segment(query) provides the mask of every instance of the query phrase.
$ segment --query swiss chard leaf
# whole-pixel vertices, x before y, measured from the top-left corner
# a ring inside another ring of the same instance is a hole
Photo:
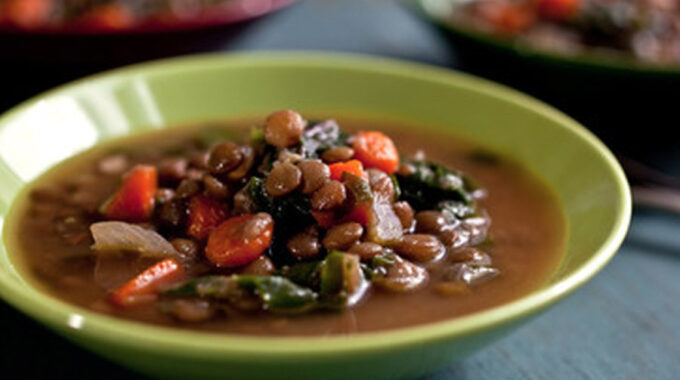
[[[443,201],[455,201],[467,206],[473,206],[473,198],[470,192],[474,191],[474,184],[461,174],[453,171],[439,164],[429,161],[421,160],[419,161],[407,161],[407,163],[413,166],[415,170],[412,174],[406,175],[397,175],[398,184],[401,191],[401,199],[407,201],[415,208],[419,210],[426,209],[436,209],[439,203]]]
[[[229,276],[207,276],[189,281],[177,287],[168,290],[164,293],[169,296],[198,297],[230,302],[237,302],[237,298],[244,297],[245,290],[248,297],[257,297],[261,302],[263,308],[273,312],[292,313],[308,311],[316,307],[317,294],[309,288],[300,286],[283,277],[275,276],[233,275]]]
[[[318,158],[320,154],[324,151],[337,146],[347,145],[347,140],[349,135],[342,131],[335,120],[325,120],[318,122],[310,123],[305,130],[301,139],[301,154],[306,158]]]

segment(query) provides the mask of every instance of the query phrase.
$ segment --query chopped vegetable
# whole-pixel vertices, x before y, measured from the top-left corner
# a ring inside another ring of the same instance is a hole
[[[347,138],[347,134],[340,130],[340,128],[335,120],[326,120],[321,122],[311,123],[305,130],[302,137],[301,152],[304,157],[309,158],[316,158],[320,156],[322,152],[334,147],[346,145]]]
[[[157,189],[158,177],[156,167],[148,165],[138,165],[133,168],[123,177],[123,181],[121,186],[118,190],[102,207],[102,211],[105,217],[111,220],[120,220],[130,222],[138,222],[148,220],[153,210],[155,195]]]
[[[462,175],[446,168],[441,165],[427,161],[408,161],[409,164],[413,166],[415,170],[412,174],[404,175],[397,175],[398,180],[402,194],[400,198],[407,201],[416,209],[434,209],[441,200],[448,200],[459,201],[466,205],[470,205],[472,201],[472,197],[471,193],[474,189],[474,185]]]
[[[140,303],[147,302],[154,299],[156,294],[164,287],[179,279],[184,272],[181,266],[175,259],[165,259],[148,268],[113,293],[110,298],[110,302],[119,307],[130,307]]]
[[[361,162],[357,160],[350,160],[350,161],[335,163],[328,166],[330,171],[330,177],[332,180],[336,180],[340,181],[342,179],[343,173],[349,173],[361,178],[366,179],[368,178],[367,175],[363,169],[363,166]]]
[[[360,299],[367,287],[360,264],[359,256],[336,251],[330,253],[321,265],[320,284],[320,296],[322,301],[328,307],[344,307],[353,305]]]
[[[175,249],[163,236],[152,230],[146,229],[136,225],[117,221],[107,221],[91,224],[90,229],[95,243],[91,246],[94,251],[103,253],[110,252],[135,252],[144,257],[169,258],[179,258],[180,254]]]
[[[399,165],[399,155],[396,146],[390,138],[381,132],[374,131],[357,133],[353,138],[352,143],[352,147],[355,152],[355,158],[363,163],[366,168],[377,168],[388,174],[394,173]]]
[[[292,313],[308,311],[316,306],[317,294],[310,289],[297,285],[284,277],[276,276],[230,275],[232,276],[208,276],[195,279],[167,291],[166,295],[185,297],[192,296],[225,301],[234,304],[241,302],[244,297],[256,296],[265,309],[274,312]],[[244,295],[243,290],[249,291]]]
[[[219,202],[213,199],[203,195],[196,195],[189,201],[188,210],[188,219],[187,234],[195,239],[202,240],[208,237],[209,233],[217,227],[220,223],[226,219],[226,206]]]
[[[210,233],[205,251],[207,259],[218,267],[236,267],[245,265],[257,259],[270,246],[274,227],[274,223],[270,215],[263,213],[257,214],[247,214],[230,218],[225,221]]]

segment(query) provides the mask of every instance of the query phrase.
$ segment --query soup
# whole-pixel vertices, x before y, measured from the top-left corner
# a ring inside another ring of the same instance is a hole
[[[520,165],[468,142],[441,135],[419,133],[418,129],[350,120],[339,123],[333,120],[307,121],[294,111],[278,111],[268,116],[262,128],[247,128],[254,123],[224,122],[174,128],[110,142],[62,163],[35,181],[19,199],[7,230],[14,262],[38,288],[69,303],[117,317],[159,325],[218,332],[261,335],[326,335],[381,330],[421,324],[468,314],[511,301],[544,285],[559,266],[566,238],[566,223],[554,193]]]
[[[520,42],[537,48],[565,54],[578,54],[584,52],[591,52],[614,56],[631,56],[641,61],[654,64],[680,64],[680,8],[677,1],[635,0],[473,0],[456,7],[453,18],[454,22],[474,29],[504,37],[512,38]]]

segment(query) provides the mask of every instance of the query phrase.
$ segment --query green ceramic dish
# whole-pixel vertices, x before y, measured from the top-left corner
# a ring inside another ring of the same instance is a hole
[[[463,3],[465,0],[406,0],[407,3],[426,19],[433,23],[459,41],[487,49],[492,49],[519,59],[532,61],[547,66],[551,66],[588,71],[601,74],[606,73],[624,76],[675,77],[680,76],[680,65],[656,65],[639,61],[632,56],[620,55],[609,55],[601,53],[585,52],[577,54],[566,54],[532,47],[526,44],[516,43],[511,39],[507,39],[459,26],[449,20],[455,9],[456,3]]]
[[[14,267],[6,245],[0,246],[0,295],[18,309],[67,338],[117,362],[143,372],[165,377],[296,378],[401,378],[422,375],[487,344],[579,287],[599,271],[615,253],[626,233],[632,207],[625,176],[610,152],[589,132],[564,115],[520,93],[478,79],[440,69],[373,58],[317,54],[276,54],[198,56],[135,66],[88,78],[55,90],[22,104],[0,118],[0,221],[6,217],[13,200],[26,183],[57,162],[112,137],[198,120],[263,115],[273,109],[292,107],[304,113],[338,114],[399,121],[432,130],[445,131],[474,140],[523,162],[554,188],[562,203],[570,230],[565,261],[550,283],[521,299],[489,310],[461,318],[404,329],[347,336],[304,338],[264,338],[198,333],[151,326],[96,314],[64,303],[38,292],[26,283]]]

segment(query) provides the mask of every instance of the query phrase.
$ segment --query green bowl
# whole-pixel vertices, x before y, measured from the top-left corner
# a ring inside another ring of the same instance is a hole
[[[294,108],[307,113],[383,119],[421,126],[424,134],[429,129],[477,141],[523,163],[556,190],[568,221],[569,233],[565,260],[551,281],[543,287],[515,301],[468,316],[420,326],[374,333],[326,337],[272,338],[200,333],[159,327],[112,318],[69,305],[32,288],[14,267],[5,242],[0,248],[0,295],[10,304],[65,337],[120,364],[148,374],[166,377],[297,378],[409,378],[432,371],[493,341],[579,287],[598,272],[614,254],[624,238],[630,218],[631,201],[625,176],[610,152],[596,138],[568,117],[522,94],[479,79],[436,68],[381,59],[327,54],[262,53],[199,56],[139,65],[88,78],[46,93],[15,108],[0,118],[0,223],[7,215],[14,199],[25,184],[59,161],[113,137],[199,120],[265,115],[273,109]]]
[[[495,35],[474,30],[468,27],[457,25],[449,20],[458,6],[468,0],[407,0],[405,1],[423,16],[444,30],[462,40],[473,42],[481,46],[498,50],[525,60],[531,60],[552,66],[559,66],[572,69],[588,70],[602,74],[603,72],[625,76],[638,75],[651,76],[676,77],[680,76],[680,65],[663,65],[647,63],[625,54],[618,55],[586,51],[574,54],[562,53],[533,47],[527,44],[517,43],[512,38],[503,38]]]

